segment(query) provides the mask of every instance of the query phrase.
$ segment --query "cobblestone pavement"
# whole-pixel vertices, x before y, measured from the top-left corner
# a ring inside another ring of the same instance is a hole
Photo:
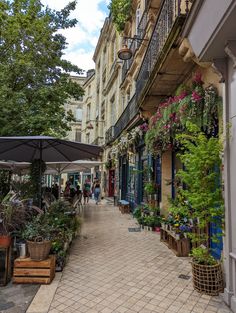
[[[85,209],[84,220],[81,237],[76,240],[72,247],[70,257],[49,310],[50,313],[56,313],[63,312],[68,313],[77,312],[94,313],[98,312],[107,313],[113,312],[122,313],[133,313],[137,312],[146,313],[156,312],[161,313],[167,312],[172,313],[176,312],[187,313],[227,313],[231,312],[224,304],[221,297],[212,297],[201,295],[193,290],[191,280],[178,279],[179,274],[190,275],[190,266],[188,258],[178,258],[160,241],[158,233],[148,232],[129,232],[128,228],[137,226],[134,219],[128,215],[122,215],[117,208],[110,205],[91,205]]]

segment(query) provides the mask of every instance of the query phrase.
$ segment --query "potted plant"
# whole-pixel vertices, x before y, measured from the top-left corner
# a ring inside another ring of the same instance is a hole
[[[217,295],[222,292],[223,292],[224,288],[223,279],[223,273],[221,263],[216,260],[209,252],[209,249],[202,245],[202,246],[193,249],[191,254],[192,258],[192,262],[193,284],[195,289],[201,293],[209,295]]]
[[[23,228],[25,224],[27,216],[24,205],[17,201],[15,202],[2,202],[0,206],[0,246],[6,247],[10,246],[12,234],[15,233]]]
[[[33,260],[40,261],[48,258],[49,253],[51,248],[51,237],[52,227],[50,227],[46,219],[46,215],[42,214],[35,217],[25,225],[25,229],[22,232],[22,238],[26,240],[29,253],[31,259]]]
[[[221,221],[223,217],[223,204],[222,191],[220,181],[220,176],[221,158],[220,160],[221,145],[218,138],[208,137],[200,131],[198,127],[189,123],[187,125],[188,134],[184,134],[177,136],[182,146],[183,154],[179,155],[181,160],[184,165],[184,170],[180,170],[177,174],[181,180],[187,187],[187,189],[182,189],[181,193],[187,201],[189,209],[189,216],[193,221],[197,221],[197,226],[201,231],[197,234],[189,234],[190,238],[199,246],[192,250],[192,267],[194,288],[198,291],[210,295],[216,295],[223,290],[223,279],[221,263],[212,257],[210,242],[218,242],[221,238],[221,232],[219,231],[213,235],[208,230],[209,225],[213,224],[216,229],[221,229],[222,226]]]
[[[153,182],[148,182],[146,183],[145,183],[144,187],[144,191],[145,191],[147,195],[150,200],[153,198],[156,193],[156,184]]]

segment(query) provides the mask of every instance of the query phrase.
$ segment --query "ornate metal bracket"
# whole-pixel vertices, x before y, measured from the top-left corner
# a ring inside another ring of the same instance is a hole
[[[221,76],[220,83],[224,83],[226,78],[227,68],[226,58],[217,58],[219,59],[214,59],[213,62],[213,66]]]

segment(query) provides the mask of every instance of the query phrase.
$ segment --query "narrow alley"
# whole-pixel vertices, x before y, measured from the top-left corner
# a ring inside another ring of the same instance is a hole
[[[131,231],[138,227],[131,215],[123,215],[111,203],[104,200],[103,204],[96,205],[92,203],[84,209],[84,221],[81,235],[74,243],[71,249],[69,261],[66,266],[50,307],[49,313],[66,312],[64,313],[78,312],[93,313],[97,312],[108,313],[112,312],[123,313],[139,312],[144,313],[156,312],[161,313],[167,312],[196,313],[227,313],[231,312],[225,305],[220,297],[213,297],[201,295],[192,289],[191,274],[190,258],[177,258],[164,244],[160,243],[159,234],[155,232],[137,232]]]

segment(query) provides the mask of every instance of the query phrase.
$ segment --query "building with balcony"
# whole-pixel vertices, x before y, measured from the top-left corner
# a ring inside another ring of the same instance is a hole
[[[121,39],[115,30],[110,17],[107,17],[101,30],[100,36],[94,53],[93,59],[95,63],[95,103],[96,117],[95,117],[98,128],[97,137],[98,143],[104,146],[103,161],[106,165],[101,170],[101,175],[103,195],[114,196],[115,192],[115,185],[114,185],[116,173],[114,167],[108,167],[107,165],[110,159],[110,154],[111,144],[114,140],[114,126],[119,116],[122,112],[122,98],[120,94],[121,74],[121,66],[122,62],[117,58],[117,52]]]
[[[220,81],[220,86],[223,90],[223,113],[225,145],[224,146],[224,168],[223,172],[224,182],[225,214],[224,258],[224,262],[226,281],[226,285],[224,293],[224,298],[226,302],[231,308],[233,312],[236,312],[236,231],[235,227],[236,223],[236,211],[235,206],[236,200],[236,196],[234,192],[236,185],[236,167],[234,163],[236,156],[236,119],[235,108],[236,86],[235,82],[236,74],[236,35],[235,30],[236,6],[236,2],[232,0],[227,1],[213,0],[204,0],[195,2],[183,35],[187,39],[183,44],[182,51],[188,61],[190,57],[195,58],[200,64],[211,64],[218,73],[218,81]],[[231,131],[229,136],[228,132],[229,124]]]

